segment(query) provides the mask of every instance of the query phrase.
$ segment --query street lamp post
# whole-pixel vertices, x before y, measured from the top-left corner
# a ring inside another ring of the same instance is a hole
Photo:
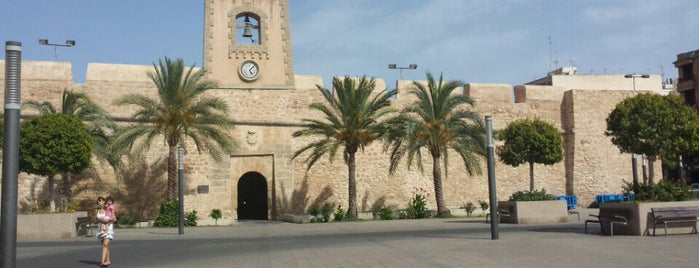
[[[49,43],[50,42],[46,39],[42,38],[40,39],[39,40],[39,44],[49,46],[53,46],[54,48],[54,56],[56,61],[57,59],[57,48],[60,47],[72,47],[76,45],[76,41],[74,40],[66,40],[65,43],[66,44]]]
[[[633,184],[636,185],[638,184],[638,176],[637,159],[636,155],[633,151],[632,154],[632,168]],[[647,78],[651,77],[647,74],[627,74],[623,76],[626,78],[630,78],[632,79],[633,87],[633,91],[636,91],[636,87],[635,80],[637,78]],[[646,178],[645,169],[645,161],[643,160],[643,171],[644,183]]]
[[[400,78],[402,81],[402,70],[407,69],[413,70],[417,68],[417,64],[410,64],[406,67],[402,67],[398,66],[395,64],[388,64],[388,69],[399,69],[400,71]]]
[[[178,234],[184,234],[184,201],[183,197],[184,187],[183,183],[184,179],[183,180],[184,175],[183,160],[184,149],[181,145],[177,147],[178,163],[178,216],[179,214],[178,223]]]

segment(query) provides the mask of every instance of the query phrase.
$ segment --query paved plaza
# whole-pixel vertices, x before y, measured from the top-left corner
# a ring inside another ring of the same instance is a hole
[[[300,224],[270,221],[239,222],[232,226],[206,227],[187,227],[184,235],[178,235],[178,228],[150,228],[116,229],[116,239],[112,243],[112,267],[395,267],[699,267],[696,251],[699,246],[699,235],[675,235],[667,237],[613,236],[601,235],[599,225],[594,225],[589,234],[585,234],[583,221],[574,220],[569,223],[533,225],[499,224],[499,240],[491,240],[490,224],[486,224],[483,218],[450,218],[441,219],[376,221]],[[79,237],[74,239],[47,241],[18,241],[17,267],[98,267],[99,245],[94,237]]]

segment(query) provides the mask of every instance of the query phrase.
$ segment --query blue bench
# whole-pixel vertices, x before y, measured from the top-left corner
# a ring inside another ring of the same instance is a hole
[[[603,203],[612,202],[621,202],[633,200],[635,196],[634,193],[619,194],[615,193],[605,193],[603,194],[597,194],[595,197],[595,203],[598,205]]]

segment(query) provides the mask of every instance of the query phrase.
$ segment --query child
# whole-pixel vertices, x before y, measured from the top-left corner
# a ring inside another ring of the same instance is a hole
[[[111,220],[115,219],[115,210],[113,202],[113,198],[110,196],[106,197],[105,220]],[[99,233],[99,237],[107,235],[108,230],[107,229],[108,225],[107,224],[103,224]]]

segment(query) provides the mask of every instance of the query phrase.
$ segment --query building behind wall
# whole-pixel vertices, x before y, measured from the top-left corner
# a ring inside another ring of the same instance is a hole
[[[676,90],[683,98],[686,104],[690,105],[699,110],[698,100],[699,94],[697,94],[698,87],[697,86],[697,78],[699,78],[699,66],[693,63],[699,55],[699,50],[682,53],[677,55],[677,59],[674,63],[674,65],[678,70],[678,77],[676,86]]]
[[[676,92],[683,98],[684,102],[699,111],[699,95],[697,91],[699,88],[697,85],[697,80],[699,77],[699,66],[694,62],[697,57],[699,57],[699,50],[696,50],[678,54],[676,60],[673,64],[678,69],[678,78],[676,82]],[[683,170],[674,172],[681,176],[682,173],[689,183],[695,183],[699,182],[699,154],[692,156],[684,156],[683,161]]]
[[[550,72],[546,76],[524,84],[527,85],[544,85],[574,89],[605,90],[627,90],[648,91],[666,94],[672,89],[667,90],[663,82],[660,74],[648,74],[648,78],[638,78],[632,79],[624,77],[627,74],[582,74],[578,73],[577,68],[573,66],[562,67]]]

